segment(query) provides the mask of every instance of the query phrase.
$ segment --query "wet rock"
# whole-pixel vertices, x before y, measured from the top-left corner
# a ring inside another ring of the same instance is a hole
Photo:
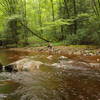
[[[59,63],[53,63],[55,64],[51,64],[51,66],[58,67],[59,65]]]
[[[0,73],[3,69],[3,66],[0,62]]]
[[[4,94],[0,94],[0,100],[2,100],[8,96]]]
[[[84,56],[95,56],[96,54],[97,53],[93,50],[84,50],[83,53]]]
[[[6,66],[5,67],[5,71],[10,72],[14,71],[14,65],[10,64]]]
[[[55,63],[51,65],[51,66],[59,68],[70,69],[83,69],[87,70],[89,68],[89,64],[86,62],[77,61],[71,60],[61,60],[57,63]]]
[[[97,62],[100,62],[100,59],[97,59]]]
[[[97,50],[96,55],[100,55],[100,51],[98,51]]]
[[[73,61],[69,60],[71,61],[61,60],[57,63],[52,64],[50,65],[58,68],[64,68],[72,66]]]
[[[93,68],[100,68],[100,63],[89,63],[90,67]]]
[[[89,64],[85,62],[77,61],[79,62],[75,62],[71,65],[79,67],[78,66],[80,67],[89,68]]]
[[[81,55],[82,54],[81,51],[78,51],[73,53],[76,55]]]
[[[59,60],[68,60],[68,57],[62,56],[61,57],[60,55]]]
[[[68,65],[66,65],[62,63],[55,63],[50,66],[53,66],[59,68],[64,68]]]
[[[5,65],[5,70],[9,72],[16,71],[32,71],[36,69],[40,69],[39,68],[43,63],[39,61],[35,61],[31,59],[26,58],[21,60],[20,60],[10,64],[6,66]]]
[[[69,64],[71,64],[75,62],[71,60],[70,60],[66,62]]]
[[[53,56],[51,55],[47,57],[47,59],[52,60]]]
[[[89,53],[88,56],[94,56],[96,54],[92,53]]]
[[[39,69],[39,68],[43,63],[39,61],[32,61],[34,60],[27,62],[23,65],[21,70],[25,70],[32,71],[35,69]],[[17,67],[18,69],[20,68],[18,67]]]

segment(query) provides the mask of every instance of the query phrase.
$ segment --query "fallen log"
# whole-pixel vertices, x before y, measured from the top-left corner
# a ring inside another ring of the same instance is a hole
[[[41,39],[42,40],[43,40],[49,43],[50,41],[36,34],[36,32],[34,32],[28,27],[22,23],[20,24],[24,27],[35,36]]]

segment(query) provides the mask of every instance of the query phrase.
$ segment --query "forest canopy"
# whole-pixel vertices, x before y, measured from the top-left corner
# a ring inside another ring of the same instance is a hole
[[[6,41],[11,44],[14,43],[17,45],[22,44],[26,45],[33,43],[40,43],[46,40],[55,43],[62,43],[66,45],[73,44],[96,44],[96,45],[100,44],[100,0],[0,0],[0,41]],[[32,33],[33,31],[33,35]]]

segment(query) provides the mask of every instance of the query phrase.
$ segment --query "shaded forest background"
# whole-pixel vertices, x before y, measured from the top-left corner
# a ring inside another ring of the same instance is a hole
[[[25,46],[28,45],[33,46],[38,46],[44,44],[44,41],[48,42],[49,41],[50,41],[56,45],[65,44],[63,45],[78,44],[86,44],[99,45],[100,43],[100,0],[0,0],[0,44],[9,45]]]

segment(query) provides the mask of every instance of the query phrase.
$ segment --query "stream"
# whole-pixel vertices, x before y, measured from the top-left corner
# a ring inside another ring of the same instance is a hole
[[[49,66],[43,65],[37,70],[32,71],[34,72],[21,71],[23,72],[11,72],[13,73],[5,72],[1,72],[0,75],[0,100],[100,100],[100,71],[95,70],[84,67],[80,67],[74,66],[76,67],[65,65],[68,67],[64,68],[58,68],[53,66]],[[11,51],[4,49],[6,50],[1,49],[0,52],[0,62],[4,65],[11,63],[20,59],[29,57],[35,60],[40,61],[49,65],[53,64],[58,62],[59,56],[54,54],[52,59],[48,59],[46,58],[50,55],[45,54],[27,53],[25,52]]]

